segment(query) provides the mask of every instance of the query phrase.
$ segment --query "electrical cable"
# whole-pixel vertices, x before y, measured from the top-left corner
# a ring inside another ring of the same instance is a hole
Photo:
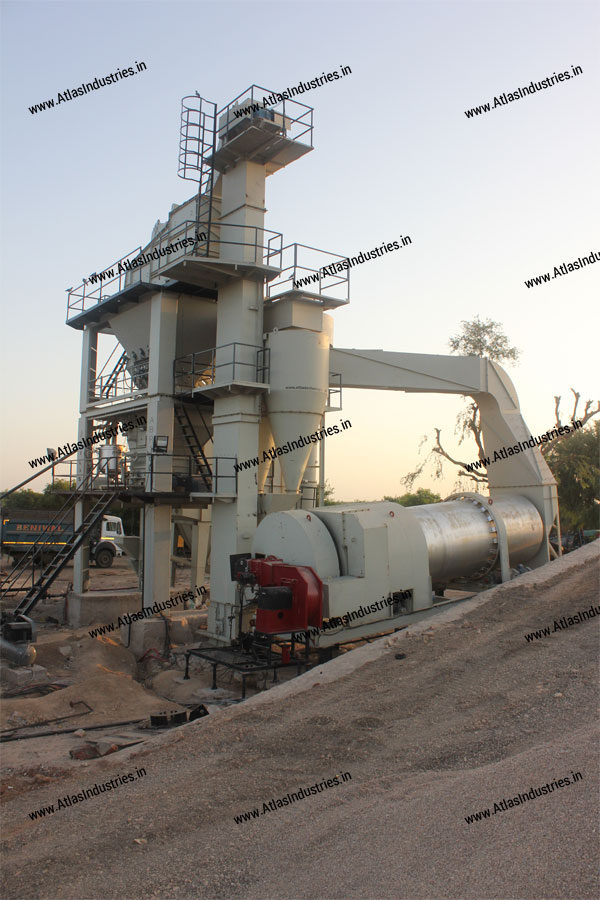
[[[150,653],[156,654],[151,657],[160,661],[169,662],[169,659],[161,655],[156,647],[152,647],[147,649],[137,661],[139,663],[143,662]]]
[[[73,681],[64,683],[58,682],[48,683],[31,684],[24,687],[12,689],[3,693],[3,699],[11,699],[17,697],[26,696],[30,694],[40,694],[43,696],[66,688],[72,685]]]

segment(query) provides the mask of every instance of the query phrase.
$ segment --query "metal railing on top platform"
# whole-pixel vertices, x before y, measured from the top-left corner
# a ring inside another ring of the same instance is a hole
[[[67,321],[125,289],[143,283],[153,284],[153,279],[166,277],[160,271],[182,258],[195,259],[216,258],[234,264],[280,268],[283,237],[281,233],[260,227],[224,222],[213,223],[185,220],[160,234],[142,253],[141,248],[121,258],[102,273],[105,277],[91,290],[89,279],[84,279],[83,283],[68,292]],[[229,247],[237,248],[238,252],[223,257],[222,250]],[[241,240],[233,240],[231,236],[239,234],[242,229]],[[173,250],[172,246],[178,242],[182,245]],[[131,265],[134,261],[139,263],[135,266]]]
[[[313,108],[295,100],[283,99],[273,104],[263,105],[263,99],[267,99],[275,93],[256,85],[252,85],[225,106],[217,111],[217,129],[216,134],[219,141],[230,135],[232,125],[243,123],[244,117],[236,116],[233,107],[239,108],[251,107],[257,104],[260,109],[250,111],[280,125],[282,132],[288,140],[300,142],[300,138],[304,138],[303,144],[312,148],[313,126]]]
[[[128,271],[124,264],[126,260],[128,264],[140,255],[141,246],[123,256],[102,272],[103,278],[95,273],[91,276],[94,280],[84,278],[82,284],[75,288],[71,288],[68,293],[67,321],[82,313],[123,289]]]
[[[249,382],[261,384],[268,383],[269,377],[269,349],[240,342],[233,342],[216,347],[194,352],[178,358],[174,362],[174,393],[192,393],[195,389],[219,383],[225,383],[237,381]]]
[[[108,459],[104,459],[94,464],[95,475],[87,477],[85,491],[94,492],[110,490],[135,495],[148,493],[177,494],[204,493],[212,495],[237,494],[237,475],[235,470],[236,458],[224,457],[207,457],[199,459],[190,455],[154,453],[134,451]],[[75,480],[77,476],[77,460],[69,460],[55,465],[52,471],[52,481]]]
[[[302,290],[309,293],[321,295],[345,303],[349,303],[349,268],[330,274],[322,270],[343,263],[347,258],[340,255],[302,244],[294,243],[281,248],[281,273],[266,286],[266,297],[272,299],[294,290]],[[304,283],[296,288],[297,282]]]

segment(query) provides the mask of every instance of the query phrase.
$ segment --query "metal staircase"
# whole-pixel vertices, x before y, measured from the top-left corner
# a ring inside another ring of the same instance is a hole
[[[15,613],[28,615],[81,545],[86,537],[103,515],[106,510],[117,497],[118,492],[111,492],[99,498],[80,526],[76,529],[67,542],[58,552],[43,570],[37,582],[28,591],[23,599],[15,609]]]
[[[81,545],[83,541],[118,495],[117,491],[108,491],[98,498],[80,526],[68,537],[67,543],[58,550],[47,565],[41,565],[41,573],[37,579],[32,578],[33,583],[27,591],[25,596],[14,610],[14,614],[26,614],[31,611]],[[48,552],[48,545],[43,538],[54,531],[56,527],[73,521],[73,513],[76,503],[83,499],[106,464],[98,462],[70,495],[51,521],[45,527],[37,539],[0,585],[0,601],[7,597],[9,593],[26,589],[26,583],[29,579],[28,569],[31,566],[34,573],[36,563],[40,563]]]
[[[212,472],[208,461],[202,448],[202,444],[193,426],[186,408],[183,404],[174,404],[174,411],[175,417],[178,423],[189,451],[199,467],[199,474],[202,479],[207,490],[211,491]],[[201,412],[199,412],[206,433],[205,442],[210,436],[210,431],[204,420]]]
[[[104,397],[108,398],[110,392],[115,386],[121,373],[126,369],[128,361],[128,355],[126,351],[124,351],[118,361],[114,368],[100,389],[100,398]]]

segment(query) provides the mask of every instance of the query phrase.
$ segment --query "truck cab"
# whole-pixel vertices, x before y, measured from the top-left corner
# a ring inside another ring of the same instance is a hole
[[[90,554],[99,568],[107,568],[112,566],[115,556],[123,556],[123,550],[120,542],[120,538],[124,537],[124,533],[122,521],[119,517],[108,515],[104,515],[102,522],[100,534],[97,538],[93,535],[90,547]]]

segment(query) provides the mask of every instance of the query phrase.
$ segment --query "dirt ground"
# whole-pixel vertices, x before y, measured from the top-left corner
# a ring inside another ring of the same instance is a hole
[[[326,900],[408,898],[415,900],[539,898],[586,900],[598,897],[598,616],[529,643],[524,635],[598,603],[598,548],[592,545],[456,608],[454,620],[435,620],[361,648],[267,693],[221,711],[146,744],[98,760],[11,797],[4,807],[2,897],[52,900],[111,898],[210,898],[214,900]],[[28,813],[142,766],[146,776],[33,821]],[[468,824],[465,817],[575,772],[583,778],[551,793]],[[274,810],[262,805],[341,774],[350,773],[346,782]],[[234,817],[255,809],[259,816],[237,824]],[[20,743],[25,762],[34,740]]]
[[[38,604],[34,613],[38,632],[36,642],[36,663],[46,669],[49,682],[57,689],[44,695],[40,692],[12,697],[10,684],[3,683],[0,710],[0,726],[3,736],[19,737],[36,733],[34,726],[58,733],[21,742],[16,740],[3,742],[0,760],[0,794],[6,802],[45,783],[56,784],[73,770],[88,768],[89,763],[71,758],[70,751],[89,741],[106,740],[111,736],[128,741],[147,741],[157,734],[146,726],[150,715],[162,712],[179,712],[203,702],[211,713],[239,701],[242,683],[228,672],[219,671],[219,690],[212,690],[212,671],[210,665],[195,658],[190,659],[190,680],[184,680],[184,646],[172,643],[168,659],[161,659],[163,641],[139,664],[133,653],[121,644],[117,635],[90,638],[90,625],[73,631],[65,623],[65,592],[72,577],[72,567],[68,566],[54,585],[48,600]],[[91,567],[91,588],[96,591],[135,589],[135,575],[126,560],[120,559],[108,571]],[[189,569],[177,567],[175,590],[189,587]],[[252,696],[265,687],[265,677],[248,680],[247,695]],[[146,719],[140,726],[129,724],[105,731],[106,723],[125,723]],[[182,621],[186,611],[174,610],[167,617]],[[74,729],[84,729],[85,736],[73,734]],[[12,608],[16,601],[14,597],[4,605]],[[286,670],[281,681],[295,674]],[[5,567],[10,568],[10,560],[4,559]]]

